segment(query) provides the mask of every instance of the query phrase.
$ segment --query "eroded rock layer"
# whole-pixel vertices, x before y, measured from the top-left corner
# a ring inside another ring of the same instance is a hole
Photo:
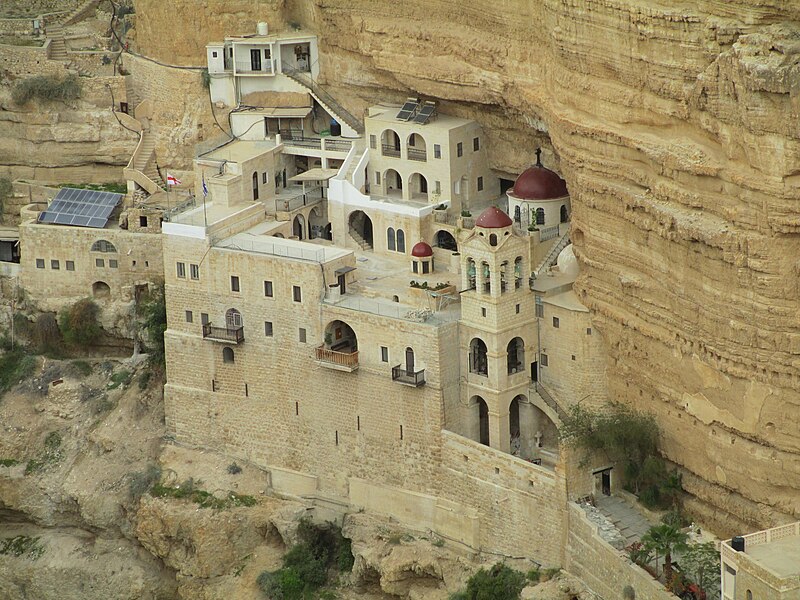
[[[800,515],[800,437],[796,424],[800,409],[800,234],[800,95],[800,2],[780,0],[550,0],[464,1],[424,0],[293,0],[253,3],[205,1],[200,11],[193,0],[171,1],[171,14],[214,13],[206,28],[173,35],[174,19],[161,18],[165,4],[159,0],[137,0],[137,44],[145,55],[198,65],[204,62],[203,43],[264,19],[278,28],[296,22],[320,35],[322,72],[330,90],[356,113],[374,100],[397,100],[412,92],[442,100],[442,110],[477,119],[488,131],[493,166],[500,172],[517,173],[530,161],[536,146],[546,145],[545,161],[562,171],[573,197],[574,241],[583,266],[579,290],[609,348],[608,381],[612,396],[658,415],[663,431],[666,457],[686,469],[687,488],[723,533],[725,515],[734,514],[745,524],[764,526]],[[184,45],[180,40],[198,35],[203,40]]]

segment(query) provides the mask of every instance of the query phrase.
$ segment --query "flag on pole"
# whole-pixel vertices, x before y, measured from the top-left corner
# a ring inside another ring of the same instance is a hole
[[[176,186],[181,184],[182,182],[174,176],[169,174],[168,174],[167,178],[167,182],[168,186]]]
[[[204,173],[202,176],[202,191],[204,198],[207,197],[208,193],[208,189],[204,178]]]

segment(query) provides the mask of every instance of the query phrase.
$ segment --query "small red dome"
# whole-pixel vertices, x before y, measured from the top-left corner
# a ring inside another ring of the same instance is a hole
[[[519,175],[512,188],[508,190],[508,195],[521,200],[543,200],[559,198],[568,195],[566,182],[554,172],[541,166],[537,165],[529,168]]]
[[[421,241],[413,246],[411,253],[413,257],[429,257],[433,255],[433,250],[429,244],[424,241]]]
[[[480,214],[475,222],[476,227],[491,228],[501,228],[511,226],[512,222],[511,218],[503,211],[496,207],[489,207]]]

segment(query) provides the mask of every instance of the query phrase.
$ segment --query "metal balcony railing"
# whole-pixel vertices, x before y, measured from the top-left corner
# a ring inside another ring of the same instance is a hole
[[[425,162],[427,161],[427,154],[426,150],[422,150],[414,148],[408,148],[407,153],[408,159],[416,161]]]
[[[409,371],[401,365],[398,365],[392,368],[392,380],[402,384],[418,387],[425,385],[425,370],[415,371]]]
[[[243,326],[235,327],[215,327],[210,323],[202,324],[202,334],[204,339],[240,344],[244,342]]]
[[[386,144],[382,144],[382,155],[385,156],[400,158],[401,154],[400,149],[396,148],[395,146]]]

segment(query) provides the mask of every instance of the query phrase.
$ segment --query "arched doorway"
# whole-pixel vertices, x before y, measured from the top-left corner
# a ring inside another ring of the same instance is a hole
[[[388,129],[381,134],[381,151],[383,156],[388,156],[398,158],[400,157],[401,144],[399,135],[395,131]]]
[[[487,347],[485,343],[482,339],[476,337],[472,339],[470,343],[469,364],[470,372],[480,375],[488,376],[488,366]]]
[[[409,183],[410,197],[417,200],[428,201],[428,183],[426,177],[419,173],[413,173],[409,179]]]
[[[110,297],[110,286],[106,283],[102,281],[98,281],[92,284],[92,289],[93,297],[100,299],[106,299]]]
[[[524,359],[524,341],[519,337],[515,337],[507,344],[507,371],[509,375],[521,372],[525,370]]]
[[[235,308],[231,308],[226,311],[225,319],[226,323],[226,329],[237,329],[243,326],[243,321],[241,313]]]
[[[435,243],[437,247],[450,251],[457,252],[457,243],[453,235],[449,231],[445,230],[441,230],[436,233],[435,239]]]
[[[472,397],[477,405],[477,416],[478,422],[477,435],[477,441],[482,444],[488,446],[490,445],[490,439],[489,416],[488,406],[483,398],[479,396]]]
[[[566,206],[567,205],[561,205],[560,210],[560,221],[561,223],[565,223],[569,220],[568,210]]]
[[[295,216],[293,223],[293,235],[301,240],[305,239],[304,233],[305,231],[305,220],[303,215],[299,214]]]
[[[350,214],[348,221],[349,225],[349,232],[351,236],[362,248],[371,250],[373,247],[373,229],[371,219],[362,210],[357,210]]]
[[[356,335],[352,328],[346,323],[340,320],[334,320],[327,325],[324,331],[324,343],[315,349],[317,363],[328,368],[343,371],[352,372],[358,369],[358,343]]]
[[[259,189],[258,172],[253,172],[252,178],[253,200],[259,200]]]
[[[388,169],[384,174],[384,179],[385,195],[392,197],[398,197],[402,196],[403,183],[402,178],[396,170],[392,169]]]
[[[308,217],[308,221],[309,239],[319,238],[328,239],[325,230],[329,224],[323,217],[319,206],[315,206],[310,210]]]
[[[509,408],[509,422],[510,444],[510,451],[512,455],[519,456],[521,455],[521,440],[520,417],[520,407],[519,396],[513,399]]]

